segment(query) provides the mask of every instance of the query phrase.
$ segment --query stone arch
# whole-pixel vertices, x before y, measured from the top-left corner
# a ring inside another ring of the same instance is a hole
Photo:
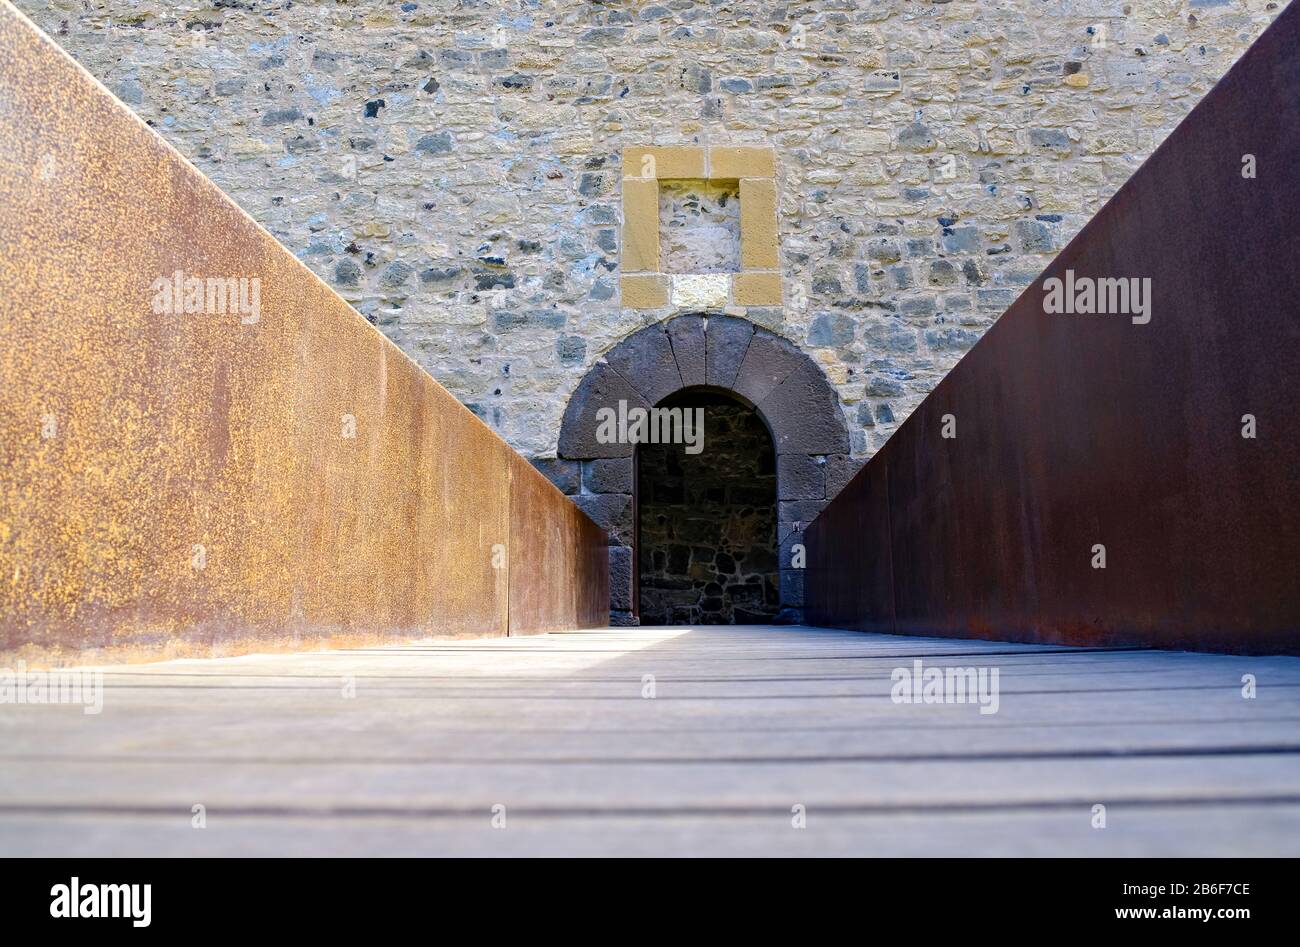
[[[737,316],[683,315],[645,327],[622,340],[588,371],[570,398],[563,417],[557,451],[560,461],[581,466],[566,488],[573,500],[609,533],[612,623],[635,624],[635,543],[634,444],[600,443],[596,435],[598,410],[626,401],[628,407],[651,408],[675,393],[688,389],[719,389],[753,407],[770,431],[777,456],[778,550],[781,566],[781,621],[800,621],[803,607],[803,572],[791,567],[791,547],[800,540],[803,529],[857,469],[850,455],[850,438],[838,395],[817,363],[790,340]]]

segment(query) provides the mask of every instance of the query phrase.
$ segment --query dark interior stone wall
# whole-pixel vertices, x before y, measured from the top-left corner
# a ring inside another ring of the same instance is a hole
[[[686,454],[683,445],[640,445],[638,457],[640,622],[644,624],[713,624],[772,622],[780,609],[779,567],[776,552],[776,453],[764,423],[753,410],[724,395],[682,393],[663,402],[664,407],[703,407],[705,420],[703,451],[697,455]]]

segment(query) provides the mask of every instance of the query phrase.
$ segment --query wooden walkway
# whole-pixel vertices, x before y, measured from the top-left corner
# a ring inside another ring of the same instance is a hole
[[[0,705],[0,855],[299,854],[1300,855],[1300,660],[1145,651],[1099,651],[793,628],[599,629],[516,639],[429,642],[378,649],[161,663],[109,669],[100,715],[67,706]],[[900,704],[890,700],[891,672],[920,658],[926,666],[999,668],[999,712],[981,715],[976,704]],[[1244,674],[1256,675],[1257,698],[1242,698]],[[1094,828],[1096,805],[1105,805],[1106,827]],[[191,826],[201,804],[207,827]],[[801,806],[807,827],[794,828]]]

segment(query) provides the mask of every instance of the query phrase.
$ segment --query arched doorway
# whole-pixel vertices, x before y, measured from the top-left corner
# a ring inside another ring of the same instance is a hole
[[[741,318],[722,315],[684,315],[645,327],[613,346],[579,382],[564,411],[557,452],[555,479],[584,511],[610,534],[611,623],[639,624],[636,443],[602,436],[601,418],[610,411],[648,410],[681,391],[705,389],[723,393],[751,408],[766,427],[776,456],[776,539],[780,609],[776,621],[795,622],[802,620],[803,574],[793,559],[792,547],[801,541],[804,529],[858,466],[849,453],[848,427],[837,395],[817,363],[790,340]]]
[[[780,581],[777,551],[777,496],[776,455],[770,434],[753,407],[722,391],[684,388],[655,407],[696,412],[703,434],[697,445],[645,443],[636,450],[636,543],[638,615],[642,624],[760,624],[774,621],[780,610]]]

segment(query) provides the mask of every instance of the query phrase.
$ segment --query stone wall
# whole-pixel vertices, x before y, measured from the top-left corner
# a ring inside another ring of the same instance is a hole
[[[790,339],[817,359],[838,391],[858,459],[871,454],[1061,247],[1135,169],[1275,15],[1280,4],[1261,0],[949,0],[820,0],[816,2],[357,2],[229,0],[175,4],[151,0],[17,0],[20,7],[296,254],[515,447],[528,456],[553,456],[565,402],[587,370],[622,337],[665,314],[622,308],[618,276],[622,148],[650,144],[765,144],[776,150],[784,305],[738,312]]]
[[[690,454],[680,445],[643,444],[638,450],[640,621],[644,624],[743,624],[772,622],[781,607],[777,553],[777,479],[776,456],[769,433],[757,413],[717,394],[671,398],[665,405],[703,409],[705,437],[701,453]]]

